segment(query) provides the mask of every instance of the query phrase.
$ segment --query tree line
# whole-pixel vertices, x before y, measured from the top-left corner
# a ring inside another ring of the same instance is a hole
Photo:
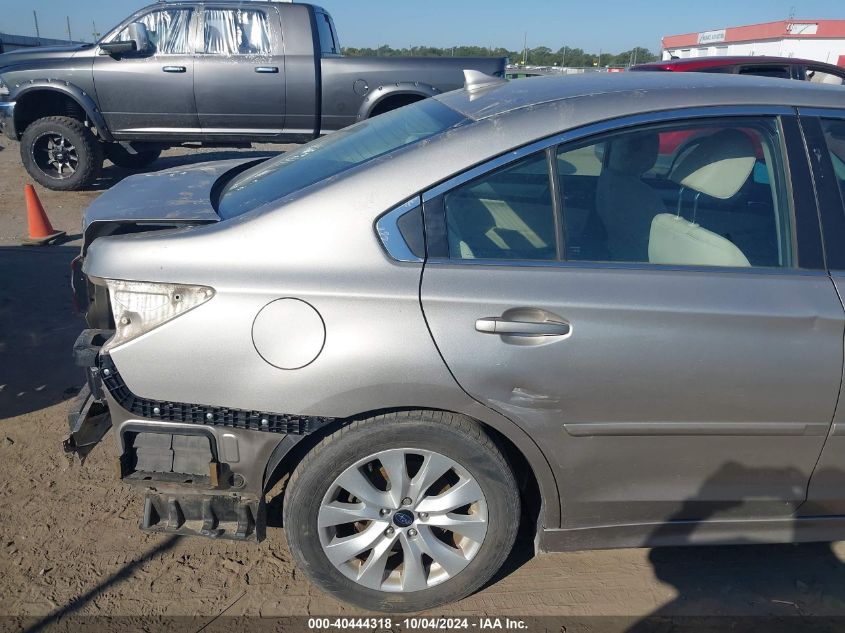
[[[656,60],[660,58],[644,47],[639,47],[619,53],[589,53],[580,48],[561,47],[556,51],[544,46],[525,50],[526,65],[544,66],[590,67],[595,66],[626,66],[636,63],[644,63]],[[418,56],[425,57],[446,57],[450,56],[473,57],[483,56],[508,57],[511,63],[521,63],[523,59],[523,51],[513,51],[500,47],[465,46],[443,47],[415,46],[395,49],[386,44],[375,48],[344,47],[343,54],[350,56],[373,56],[396,57]]]

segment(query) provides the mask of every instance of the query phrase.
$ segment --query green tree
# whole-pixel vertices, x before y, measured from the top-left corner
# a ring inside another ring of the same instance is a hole
[[[415,45],[396,49],[388,45],[381,45],[377,48],[365,47],[347,47],[343,49],[344,54],[352,57],[365,56],[396,57],[400,56],[441,57],[455,56],[468,57],[482,57],[487,56],[508,57],[511,63],[522,63],[522,51],[512,51],[502,47],[492,47],[465,44],[447,47],[438,47]],[[527,61],[529,65],[543,66],[594,67],[599,64],[599,54],[589,53],[580,48],[561,47],[554,51],[546,46],[539,46],[527,50]],[[659,57],[644,47],[638,47],[619,53],[601,53],[601,66],[627,66],[632,63],[643,63],[655,60]]]

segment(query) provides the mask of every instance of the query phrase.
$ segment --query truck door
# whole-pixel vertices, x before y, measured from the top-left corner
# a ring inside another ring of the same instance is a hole
[[[128,53],[117,56],[98,55],[93,63],[95,85],[101,111],[111,132],[116,136],[131,136],[135,138],[146,136],[165,137],[172,134],[184,136],[186,130],[197,132],[198,125],[194,95],[194,66],[191,42],[192,8],[157,8],[144,14],[132,17],[132,21],[141,22],[147,27],[153,50],[143,54]],[[126,27],[108,38],[109,42],[128,38]]]
[[[821,258],[821,240],[805,151],[795,117],[751,116],[683,120],[622,128],[525,154],[513,153],[423,195],[429,251],[421,286],[421,301],[432,335],[449,369],[467,393],[527,429],[547,454],[561,491],[565,528],[707,519],[757,519],[789,517],[806,498],[806,488],[830,427],[841,379],[845,314]]]
[[[205,6],[203,13],[202,40],[195,59],[195,78],[194,89],[200,125],[205,133],[220,135],[275,136],[283,131],[285,119],[285,79],[284,50],[280,35],[279,16],[275,8],[268,6],[248,7],[219,5]]]

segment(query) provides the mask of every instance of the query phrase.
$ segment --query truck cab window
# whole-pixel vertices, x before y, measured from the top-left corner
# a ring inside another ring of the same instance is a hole
[[[265,13],[254,10],[227,9],[223,10],[213,9],[205,9],[204,14],[204,52],[208,54],[229,55],[257,55],[270,53],[270,45]]]
[[[136,21],[145,24],[154,53],[161,54],[190,54],[188,40],[191,9],[166,9],[149,12]],[[129,37],[128,28],[123,29],[114,37],[113,41],[127,40]]]
[[[341,54],[340,46],[337,39],[331,17],[327,14],[319,11],[315,13],[321,49],[321,53],[325,55],[337,55]]]

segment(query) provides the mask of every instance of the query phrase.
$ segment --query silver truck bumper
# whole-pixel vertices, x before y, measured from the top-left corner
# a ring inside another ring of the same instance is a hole
[[[17,137],[14,124],[14,111],[16,103],[14,102],[0,102],[0,134],[4,134],[9,138],[16,141]]]

